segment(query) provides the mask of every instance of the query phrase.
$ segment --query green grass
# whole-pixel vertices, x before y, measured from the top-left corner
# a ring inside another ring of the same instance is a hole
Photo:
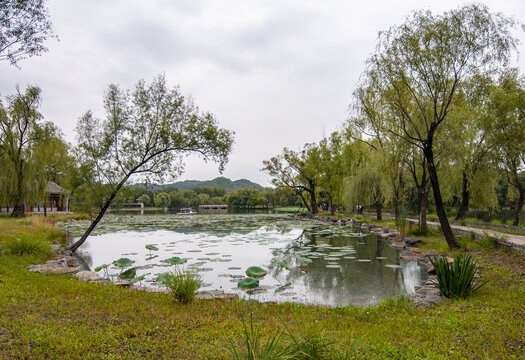
[[[474,260],[482,266],[481,276],[489,282],[469,299],[447,300],[431,308],[415,308],[406,298],[389,298],[376,307],[349,307],[329,308],[287,304],[263,304],[240,301],[196,300],[189,304],[176,303],[169,294],[157,294],[82,282],[68,276],[35,274],[27,270],[27,265],[45,261],[43,254],[18,256],[4,254],[0,256],[0,359],[30,358],[35,359],[154,359],[165,358],[188,359],[231,359],[229,349],[233,346],[244,357],[246,343],[243,325],[251,314],[255,326],[260,330],[259,341],[265,343],[277,331],[284,330],[296,336],[297,343],[307,344],[312,351],[320,350],[321,355],[329,359],[521,359],[525,340],[523,336],[525,297],[523,257],[484,247],[482,252],[473,250]],[[11,231],[13,225],[21,231],[46,237],[45,223],[27,225],[3,223],[0,218],[0,226]],[[279,346],[286,346],[294,341],[285,333]],[[330,344],[330,351],[323,350],[325,341]],[[426,237],[422,246],[428,246]]]

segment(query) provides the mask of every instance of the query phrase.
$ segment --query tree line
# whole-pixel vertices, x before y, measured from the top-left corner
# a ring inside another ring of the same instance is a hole
[[[359,204],[375,207],[379,220],[386,205],[393,207],[397,221],[402,217],[403,208],[411,206],[417,210],[420,228],[426,227],[426,217],[430,194],[448,246],[458,247],[450,227],[446,209],[447,204],[457,207],[456,219],[463,219],[470,207],[495,209],[499,206],[513,206],[515,210],[513,225],[519,225],[525,194],[525,80],[517,68],[508,67],[518,42],[511,32],[519,24],[512,18],[490,12],[485,5],[472,4],[437,15],[425,10],[413,12],[402,25],[394,26],[380,33],[375,51],[368,59],[352,98],[348,119],[341,130],[315,144],[307,144],[297,151],[285,148],[282,153],[263,162],[263,170],[272,176],[274,185],[291,189],[312,213],[317,213],[320,201],[327,204],[333,213],[338,209],[351,209]]]

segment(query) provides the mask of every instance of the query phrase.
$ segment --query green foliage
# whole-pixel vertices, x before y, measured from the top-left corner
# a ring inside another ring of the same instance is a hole
[[[130,266],[136,262],[128,258],[121,258],[112,262],[113,264],[114,265],[122,269],[123,269]]]
[[[52,250],[47,241],[31,236],[27,234],[20,234],[17,236],[9,236],[6,240],[2,242],[2,247],[5,253],[17,256],[35,255],[45,257],[50,257],[52,254]]]
[[[284,334],[284,330],[276,331],[266,339],[266,341],[263,340],[263,333],[260,329],[255,327],[252,314],[250,312],[250,318],[249,327],[247,326],[245,321],[243,321],[244,333],[245,352],[241,353],[230,339],[229,358],[235,360],[279,360],[290,359],[288,351],[280,349],[281,344],[280,344]]]
[[[195,297],[195,293],[200,287],[202,283],[200,276],[197,274],[189,272],[185,272],[182,270],[178,269],[173,273],[163,274],[163,276],[157,278],[157,280],[161,279],[161,282],[169,288],[174,298],[181,303],[186,304],[191,303]]]
[[[259,285],[259,280],[251,278],[243,278],[238,281],[238,287],[242,289],[253,289],[258,287]]]
[[[135,277],[136,275],[136,268],[131,268],[124,271],[119,274],[120,279],[121,278],[128,279],[131,279]]]
[[[101,270],[106,269],[108,268],[110,264],[103,264],[99,266],[94,268],[95,273],[96,272],[99,272]]]
[[[287,269],[285,270],[289,270],[292,268],[289,265],[282,261],[278,259],[274,259],[274,262],[279,266],[282,268]]]
[[[134,284],[138,282],[143,281],[146,276],[150,274],[151,273],[147,273],[142,275],[141,275],[137,277],[135,277],[129,281],[131,283],[129,284]]]
[[[150,250],[150,252],[152,251],[156,251],[160,250],[155,246],[150,244],[148,244],[144,247],[148,250]]]
[[[26,1],[2,1],[0,9],[0,17],[2,21],[0,25],[0,61],[7,61],[12,65],[18,67],[18,62],[24,58],[41,55],[49,50],[43,45],[47,38],[57,38],[53,33],[51,21],[49,19],[49,13],[45,5],[45,1],[37,0],[28,0]]]
[[[187,262],[187,259],[182,259],[178,257],[172,257],[161,261],[171,265],[179,265],[183,264]]]
[[[470,254],[461,254],[456,256],[453,263],[449,263],[446,257],[435,257],[430,259],[432,264],[436,270],[437,278],[436,284],[439,288],[442,295],[448,298],[454,299],[459,298],[465,298],[471,295],[487,283],[475,279],[475,276],[478,270],[478,266],[473,262]]]
[[[267,273],[267,271],[257,266],[251,266],[246,270],[246,274],[248,277],[255,278],[259,278],[264,277]]]

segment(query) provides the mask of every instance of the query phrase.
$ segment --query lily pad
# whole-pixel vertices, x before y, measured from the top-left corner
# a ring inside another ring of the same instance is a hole
[[[239,288],[244,289],[253,289],[258,287],[259,285],[259,280],[258,280],[251,278],[244,278],[240,280],[237,282]]]
[[[251,266],[246,270],[246,274],[248,277],[255,278],[260,278],[264,277],[267,273],[267,271],[257,266]]]
[[[187,259],[182,259],[178,257],[171,257],[171,258],[163,260],[161,261],[163,262],[172,265],[178,265],[183,264],[187,262]]]
[[[134,278],[136,275],[136,268],[131,268],[123,272],[118,276],[121,278]]]
[[[289,265],[285,263],[280,260],[276,259],[274,259],[274,262],[281,267],[287,269],[285,270],[289,270],[291,269]]]
[[[114,265],[121,268],[125,268],[130,266],[136,262],[128,258],[121,258],[113,262],[113,266]]]
[[[302,257],[297,257],[296,260],[297,263],[302,264],[307,264],[312,263],[312,260],[308,258]]]
[[[149,244],[145,246],[146,249],[152,251],[158,251],[159,249],[155,246],[151,244]]]

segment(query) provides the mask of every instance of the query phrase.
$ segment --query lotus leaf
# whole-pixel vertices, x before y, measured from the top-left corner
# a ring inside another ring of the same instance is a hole
[[[144,280],[145,276],[151,274],[149,273],[145,274],[144,274],[140,276],[134,278],[129,281],[132,285],[133,284],[137,282],[141,282],[140,281]]]
[[[161,273],[156,279],[156,281],[161,283],[165,285],[167,285],[173,281],[173,274],[169,273]]]
[[[95,272],[98,272],[103,269],[105,269],[111,264],[103,264],[99,266],[94,269]]]
[[[297,263],[302,264],[307,264],[312,263],[312,260],[308,258],[302,257],[297,257],[296,260]]]
[[[289,270],[291,269],[289,265],[277,259],[274,259],[274,261],[275,263],[283,268],[287,269],[285,270]]]
[[[153,245],[149,244],[145,246],[146,249],[152,251],[158,251],[159,249]]]
[[[131,268],[123,272],[119,275],[122,278],[134,278],[136,275],[136,268]]]
[[[258,280],[251,278],[244,278],[238,281],[238,287],[242,289],[251,289],[255,288],[259,286],[259,280]]]
[[[246,274],[248,277],[255,278],[260,278],[264,277],[267,273],[267,271],[257,266],[251,266],[246,270]]]
[[[183,264],[187,262],[187,259],[182,259],[178,257],[174,257],[161,261],[167,263],[171,265],[178,265]]]
[[[127,258],[121,258],[113,262],[113,266],[114,265],[121,268],[125,268],[131,266],[135,261],[132,260]]]

